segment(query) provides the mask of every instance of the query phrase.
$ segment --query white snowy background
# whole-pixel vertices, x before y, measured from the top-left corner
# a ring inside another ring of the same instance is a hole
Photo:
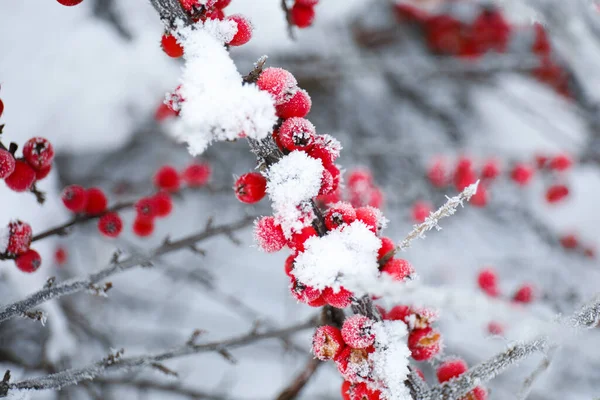
[[[466,153],[476,158],[531,159],[534,153],[567,151],[578,158],[593,138],[579,110],[527,76],[509,73],[471,80],[440,72],[405,38],[372,50],[356,45],[353,35],[359,29],[378,29],[390,23],[384,1],[321,1],[315,26],[299,33],[296,43],[287,38],[285,23],[278,0],[234,0],[229,10],[250,16],[257,30],[250,44],[231,51],[240,71],[247,71],[258,57],[267,53],[270,65],[288,68],[314,98],[310,118],[320,132],[335,135],[344,145],[340,162],[347,168],[359,165],[371,167],[386,196],[387,235],[399,241],[411,229],[410,206],[419,198],[441,206],[446,193],[434,191],[423,179],[430,158],[442,154],[451,159]],[[40,188],[48,192],[48,202],[40,208],[32,196],[15,194],[0,185],[0,226],[17,217],[30,223],[36,232],[60,223],[70,217],[59,202],[60,189],[69,183],[125,188],[124,195],[111,194],[111,201],[134,198],[151,190],[151,174],[163,163],[183,167],[192,160],[183,145],[174,144],[152,118],[165,92],[175,87],[183,64],[166,56],[158,45],[163,26],[146,0],[85,0],[81,6],[66,8],[51,0],[0,1],[0,96],[4,102],[5,140],[20,143],[35,135],[50,138],[59,155],[55,169]],[[544,184],[540,178],[524,191],[506,182],[492,187],[490,205],[483,209],[468,207],[442,223],[443,229],[414,244],[405,255],[424,282],[455,301],[442,302],[440,326],[446,345],[446,354],[462,356],[472,365],[537,332],[556,313],[568,313],[597,293],[600,277],[598,261],[566,253],[552,238],[573,229],[590,245],[598,245],[600,177],[597,163],[577,164],[568,175],[572,195],[561,205],[549,206],[543,202]],[[297,303],[289,296],[283,265],[286,254],[266,255],[255,249],[250,229],[236,233],[240,247],[220,237],[200,246],[208,251],[204,258],[186,251],[164,257],[152,268],[135,270],[111,279],[115,287],[106,299],[80,294],[47,304],[48,325],[20,319],[0,324],[0,358],[16,379],[44,374],[40,366],[46,359],[61,369],[83,365],[104,357],[110,349],[125,347],[128,356],[183,344],[195,328],[209,331],[203,339],[219,339],[248,331],[257,317],[281,326],[302,320],[315,311]],[[173,239],[201,230],[209,216],[223,224],[246,213],[268,215],[268,202],[252,207],[238,203],[230,190],[215,193],[197,192],[177,201],[175,214],[161,222],[150,240],[139,240],[129,233],[133,215],[127,214],[127,234],[115,241],[101,239],[93,224],[77,227],[73,234],[34,244],[45,260],[37,274],[22,275],[11,262],[0,262],[3,304],[40,288],[49,275],[64,278],[85,274],[105,265],[116,248],[135,253],[158,244],[169,233]],[[165,363],[180,374],[179,385],[234,399],[272,399],[302,367],[310,355],[285,348],[278,339],[231,351],[238,362],[234,366],[218,355],[206,353]],[[589,399],[600,395],[597,373],[600,361],[599,333],[593,330],[562,346],[549,369],[537,382],[529,399]],[[566,22],[557,32],[566,38],[559,47],[593,94],[600,76],[598,39],[565,13]],[[184,399],[183,395],[104,382],[98,386],[82,385],[57,393],[20,394],[14,398],[53,399],[123,398],[132,399]],[[535,283],[539,298],[524,310],[483,301],[476,285],[476,272],[486,265],[498,269],[503,291],[508,297],[522,281]],[[202,158],[213,164],[215,187],[230,188],[234,176],[251,170],[255,163],[244,142],[215,144]],[[332,363],[321,368],[301,396],[306,399],[338,399],[341,380]],[[535,357],[491,382],[490,399],[514,398],[523,380],[540,360]],[[454,129],[421,109],[421,98],[451,117]],[[490,338],[485,329],[492,316],[506,326],[506,338]],[[54,266],[52,253],[59,244],[70,252],[66,267]],[[146,371],[126,376],[169,382],[161,373]],[[529,20],[510,0],[502,2],[517,19]],[[295,343],[308,350],[310,335],[297,335]],[[424,364],[425,373],[431,378],[432,369]]]

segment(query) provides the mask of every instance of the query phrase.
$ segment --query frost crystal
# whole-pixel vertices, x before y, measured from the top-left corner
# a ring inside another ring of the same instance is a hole
[[[267,173],[267,192],[273,204],[274,214],[277,221],[281,226],[285,235],[289,239],[293,232],[298,232],[312,220],[305,210],[303,204],[319,194],[324,169],[320,160],[312,158],[302,151],[293,151],[275,164],[271,166]]]
[[[183,69],[180,93],[182,99],[180,116],[174,126],[172,133],[175,138],[186,143],[191,154],[196,155],[202,153],[210,143],[215,141],[232,140],[240,137],[263,138],[269,134],[277,120],[273,101],[268,93],[260,91],[256,85],[252,84],[243,85],[241,76],[224,46],[236,33],[237,25],[231,21],[208,20],[177,31],[178,38],[184,47],[186,63]]]
[[[5,253],[8,245],[10,233],[9,229],[6,227],[2,228],[0,228],[0,253]]]
[[[326,236],[309,238],[304,245],[306,250],[297,256],[294,270],[294,274],[298,280],[304,284],[321,290],[329,286],[336,292],[342,287],[354,292],[357,297],[365,293],[363,287],[369,287],[368,282],[376,282],[379,273],[377,258],[377,253],[381,243],[380,239],[361,221],[354,221],[353,223],[329,232]]]

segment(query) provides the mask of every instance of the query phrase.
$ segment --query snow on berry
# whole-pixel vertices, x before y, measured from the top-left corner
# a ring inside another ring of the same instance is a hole
[[[314,158],[320,159],[325,167],[332,165],[340,155],[342,148],[341,143],[336,139],[330,135],[326,134],[315,135],[313,142],[313,146],[309,149],[307,151],[310,156]]]
[[[372,330],[372,328],[374,321],[365,316],[357,314],[346,318],[342,327],[341,333],[345,343],[352,348],[366,348],[372,345],[375,340],[375,335]]]
[[[212,171],[210,165],[207,163],[193,163],[185,168],[185,169],[181,175],[181,179],[190,187],[200,187],[208,183]]]
[[[334,230],[322,237],[313,236],[304,243],[305,250],[297,256],[294,273],[298,280],[308,285],[322,290],[329,286],[336,291],[343,287],[354,293],[359,298],[364,292],[363,286],[373,282],[377,279],[379,272],[377,260],[377,253],[382,243],[365,224],[359,221],[355,221],[341,229]]]
[[[271,67],[263,70],[260,75],[256,83],[259,89],[270,94],[275,102],[276,105],[280,105],[290,100],[297,89],[297,82],[294,76],[289,72],[281,68],[275,68]]]
[[[288,246],[293,250],[297,252],[301,252],[305,251],[305,243],[308,239],[317,235],[316,230],[311,226],[306,226],[299,231],[292,234],[291,238],[288,243]]]
[[[70,185],[65,188],[62,193],[61,196],[63,203],[67,209],[75,213],[81,212],[85,209],[87,202],[87,194],[86,189],[79,185]]]
[[[249,42],[252,37],[253,26],[248,19],[241,15],[232,15],[227,17],[227,20],[235,23],[236,27],[236,32],[232,38],[232,39],[227,42],[228,45],[233,46],[240,46]]]
[[[97,188],[90,188],[86,190],[86,198],[85,213],[89,215],[97,215],[105,211],[107,207],[108,201],[105,194],[101,189]]]
[[[306,304],[318,300],[321,296],[321,291],[309,286],[303,284],[293,277],[291,279],[290,290],[292,294],[298,301]]]
[[[255,222],[254,233],[254,237],[260,248],[267,253],[271,253],[279,251],[285,246],[287,242],[280,225],[276,224],[275,218],[271,216],[267,216],[260,219]]]
[[[374,207],[368,206],[364,206],[356,209],[357,220],[361,221],[368,226],[370,230],[374,233],[378,233],[382,231],[387,226],[388,220],[385,218],[380,210]]]
[[[438,311],[434,309],[426,308],[417,308],[415,309],[411,308],[408,317],[404,320],[407,324],[410,329],[423,329],[429,326],[438,319],[439,315]]]
[[[406,260],[397,258],[393,258],[385,264],[381,270],[381,272],[386,274],[390,276],[393,280],[398,281],[402,281],[412,274],[414,273],[414,269],[410,263]]]
[[[337,228],[342,225],[349,224],[356,220],[356,213],[353,206],[349,203],[345,202],[337,202],[339,203],[331,204],[325,215],[325,224],[328,230],[332,230]]]
[[[153,233],[154,229],[154,223],[152,219],[140,217],[138,216],[134,221],[133,226],[133,230],[134,234],[141,237],[145,237],[149,236]]]
[[[28,249],[24,254],[18,255],[15,261],[17,268],[22,271],[28,273],[32,273],[36,271],[41,265],[42,261],[41,257],[38,252],[32,249]]]
[[[369,363],[369,353],[367,349],[355,349],[348,346],[334,359],[339,371],[343,378],[352,383],[358,383],[368,378],[371,372],[371,367]]]
[[[15,161],[15,167],[12,173],[8,176],[5,179],[6,186],[10,189],[16,192],[24,192],[30,190],[35,181],[36,177],[35,170],[25,161],[20,159]]]
[[[516,302],[526,304],[532,302],[534,297],[534,287],[530,284],[526,283],[519,287],[513,296],[513,301]]]
[[[242,202],[248,204],[253,204],[259,202],[265,196],[267,188],[267,181],[264,176],[257,172],[251,172],[243,175],[236,179],[234,186],[234,191],[237,198]]]
[[[15,169],[15,165],[16,161],[11,153],[3,149],[0,149],[0,179],[3,179],[7,177],[12,174]]]
[[[157,188],[165,190],[168,192],[175,192],[179,190],[180,186],[180,177],[177,171],[174,167],[170,166],[162,166],[156,173],[154,177],[154,184]]]
[[[315,13],[314,7],[310,6],[305,6],[299,3],[295,3],[290,12],[290,17],[293,24],[299,28],[306,28],[313,24]]]
[[[270,95],[262,91],[254,84],[243,85],[241,76],[223,44],[230,42],[236,33],[237,24],[232,20],[220,20],[209,19],[178,30],[177,35],[185,50],[184,56],[186,60],[181,79],[181,96],[186,99],[181,104],[180,117],[174,122],[171,133],[177,140],[187,143],[191,155],[201,154],[212,142],[237,139],[241,133],[250,138],[261,139],[270,134],[277,120],[274,103]]]
[[[118,213],[113,212],[109,212],[101,217],[98,222],[98,228],[101,233],[105,236],[112,238],[118,237],[121,232],[123,227],[123,223],[121,218]]]
[[[422,201],[418,201],[414,203],[412,210],[412,218],[415,222],[420,223],[424,222],[427,217],[428,217],[432,210],[431,204],[427,202]]]
[[[277,220],[281,224],[284,234],[289,238],[293,232],[299,231],[312,221],[302,220],[302,210],[296,207],[302,203],[306,202],[317,196],[320,190],[323,173],[323,167],[321,161],[313,158],[300,151],[293,151],[270,167],[267,173],[267,192],[273,204],[274,214]]]
[[[168,216],[172,212],[173,205],[171,197],[168,193],[164,191],[160,191],[153,196],[154,205],[155,209],[156,217],[160,217],[159,218]]]
[[[290,151],[299,150],[305,150],[310,148],[313,144],[316,133],[314,125],[308,120],[304,118],[293,117],[285,120],[279,129],[279,140],[281,145],[286,149]]]
[[[446,382],[461,375],[467,371],[468,367],[467,363],[463,360],[459,358],[454,359],[450,359],[443,362],[437,367],[436,374],[437,378],[440,383]]]
[[[288,100],[283,103],[277,105],[276,108],[277,115],[281,118],[286,119],[294,117],[304,117],[310,112],[312,105],[312,101],[309,95],[306,91],[302,89],[298,89]]]
[[[312,344],[312,349],[314,356],[323,361],[332,359],[338,356],[344,349],[346,345],[338,328],[331,326],[325,325],[318,328],[313,335]]]
[[[9,233],[7,246],[6,247],[6,252],[10,255],[17,255],[25,253],[29,248],[31,243],[32,237],[32,230],[30,225],[26,223],[19,220],[9,222],[8,227],[8,233]]]
[[[329,287],[324,289],[322,294],[324,301],[328,304],[333,307],[342,309],[347,307],[351,305],[352,301],[352,293],[343,287],[341,287],[336,291]]]
[[[321,185],[318,196],[324,196],[332,194],[337,187],[337,186],[334,187],[335,184],[334,179],[331,173],[327,168],[324,168],[321,183]]]
[[[411,352],[412,357],[417,361],[424,361],[430,359],[440,351],[442,342],[441,336],[439,332],[429,327],[422,329],[416,329],[411,332],[408,339],[408,346]]]

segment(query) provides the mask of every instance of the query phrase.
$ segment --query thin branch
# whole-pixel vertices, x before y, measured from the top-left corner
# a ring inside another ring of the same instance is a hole
[[[226,400],[227,397],[198,390],[184,387],[177,383],[162,383],[152,380],[134,380],[126,378],[99,378],[94,380],[94,383],[100,383],[106,385],[113,385],[134,387],[140,390],[144,390],[151,389],[181,395],[193,399],[216,400]]]
[[[324,363],[318,359],[311,356],[302,370],[292,381],[276,398],[276,400],[292,400],[296,398],[307,384],[312,377],[316,372],[319,367]]]
[[[557,348],[557,346],[551,346],[548,351],[546,355],[542,360],[538,366],[525,380],[521,389],[519,393],[518,400],[526,400],[530,393],[534,383],[549,367],[552,361]]]

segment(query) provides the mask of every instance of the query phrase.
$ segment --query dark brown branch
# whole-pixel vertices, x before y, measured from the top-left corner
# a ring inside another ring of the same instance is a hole
[[[311,356],[303,369],[292,381],[276,398],[276,400],[292,400],[296,398],[312,377],[320,366],[324,363],[317,359]]]

